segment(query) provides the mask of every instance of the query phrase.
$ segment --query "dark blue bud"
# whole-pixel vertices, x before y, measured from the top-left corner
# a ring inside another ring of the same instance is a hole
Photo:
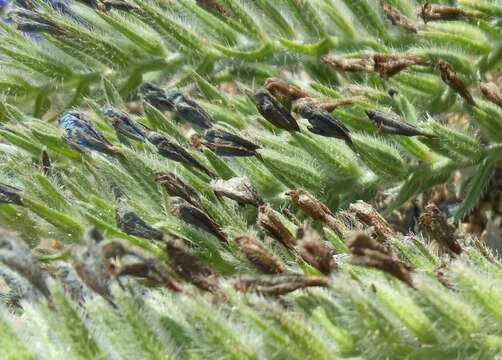
[[[207,142],[206,145],[221,156],[252,156],[256,155],[256,150],[261,147],[245,139],[226,131],[214,128],[204,131],[204,138]]]
[[[85,119],[83,114],[77,111],[66,111],[59,120],[60,127],[65,131],[64,140],[71,146],[81,152],[86,152],[86,150],[92,150],[115,156],[118,152],[113,147],[111,143],[97,130],[89,120]]]
[[[170,111],[174,110],[174,106],[167,98],[164,90],[150,83],[144,83],[141,88],[140,91],[143,96],[144,100],[150,104],[154,107],[162,111]]]
[[[0,183],[0,203],[3,203],[19,205],[24,205],[22,204],[21,195],[20,197],[21,190],[12,186],[5,184]]]
[[[197,103],[193,100],[183,94],[177,89],[172,89],[167,92],[166,97],[169,102],[173,105],[174,109],[181,118],[189,123],[193,126],[197,128],[207,129],[211,128],[214,121],[210,115]]]
[[[265,89],[258,89],[255,93],[256,107],[260,114],[268,121],[279,128],[289,131],[301,131],[296,121],[291,114],[270,92]]]
[[[131,119],[127,113],[120,111],[108,106],[102,108],[103,114],[111,120],[112,125],[116,131],[130,138],[143,142],[145,141],[145,130],[142,126]]]

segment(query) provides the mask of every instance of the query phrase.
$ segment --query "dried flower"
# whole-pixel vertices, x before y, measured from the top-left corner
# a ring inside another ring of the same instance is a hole
[[[147,224],[144,220],[139,217],[135,212],[127,210],[124,205],[120,204],[119,205],[116,210],[116,219],[117,225],[121,230],[127,234],[147,239],[154,240],[159,240],[159,241],[163,239],[163,233]]]
[[[350,211],[355,214],[356,218],[363,223],[374,228],[374,232],[381,241],[385,241],[386,239],[391,238],[396,236],[396,231],[392,227],[378,211],[374,207],[369,204],[362,201],[358,201],[350,205]]]
[[[355,102],[360,101],[366,98],[362,96],[353,96],[355,97],[350,97],[335,99],[328,98],[326,99],[306,98],[302,98],[293,104],[294,109],[296,103],[305,105],[308,104],[312,105],[313,107],[317,107],[330,112],[334,111],[338,107],[346,105],[354,104]]]
[[[87,149],[96,151],[111,155],[118,155],[119,153],[105,137],[94,126],[90,121],[86,119],[83,113],[76,111],[67,111],[59,120],[60,127],[65,131],[64,140],[72,147],[81,152],[85,153]]]
[[[393,134],[405,136],[433,136],[423,132],[418,128],[403,121],[393,114],[376,110],[366,110],[367,117],[376,124],[380,132],[386,134]]]
[[[108,117],[111,121],[112,125],[116,131],[125,136],[139,141],[143,142],[145,141],[146,129],[141,125],[132,120],[128,114],[124,112],[115,109],[109,106],[102,107],[103,114]]]
[[[244,292],[255,292],[263,295],[274,296],[278,296],[286,294],[299,289],[303,289],[309,287],[329,287],[329,279],[322,276],[312,276],[300,274],[281,274],[279,275],[244,276],[239,277],[235,282],[234,286],[237,291]]]
[[[446,60],[439,59],[437,63],[439,67],[441,73],[441,77],[443,81],[462,97],[471,105],[475,105],[475,102],[473,98],[462,79],[458,75],[452,65],[445,61]]]
[[[218,279],[216,274],[209,268],[202,263],[198,257],[190,253],[182,239],[170,239],[166,241],[166,250],[175,271],[184,279],[192,283],[200,289],[210,292],[215,292],[218,288]]]
[[[240,204],[248,204],[253,205],[258,207],[264,203],[260,196],[258,192],[251,182],[248,177],[235,177],[228,180],[213,180],[211,184],[213,191],[218,195],[226,197],[236,201]]]
[[[277,274],[286,272],[286,267],[280,260],[275,257],[273,253],[266,248],[261,242],[249,236],[245,236],[236,237],[235,241],[239,248],[246,258],[262,272],[266,274]]]
[[[374,54],[373,56],[374,70],[384,79],[388,79],[403,70],[411,66],[416,65],[422,65],[427,63],[415,54],[401,53],[397,53],[391,54],[383,53],[381,54]]]
[[[162,111],[170,111],[174,110],[174,105],[167,97],[165,91],[161,88],[156,86],[151,83],[144,83],[140,89],[140,91],[143,96],[144,100],[150,104],[154,107]]]
[[[383,4],[383,10],[388,19],[390,20],[393,25],[396,25],[401,27],[412,32],[417,33],[418,31],[418,24],[413,20],[409,18],[402,13],[397,9],[393,7],[388,4]]]
[[[445,216],[437,206],[433,203],[429,203],[420,217],[420,224],[423,229],[429,238],[434,240],[441,245],[449,249],[456,254],[460,255],[463,251],[463,250],[455,236],[455,228],[449,224]]]
[[[217,177],[214,173],[209,170],[192,156],[188,151],[174,141],[164,136],[154,132],[148,132],[146,135],[149,142],[156,146],[158,153],[162,156],[174,161],[179,162],[189,167],[193,167],[197,169],[211,177]]]
[[[223,130],[213,128],[205,131],[204,134],[205,144],[219,155],[222,156],[256,156],[256,150],[261,147],[243,138]]]
[[[371,71],[373,66],[373,62],[370,57],[352,58],[343,58],[327,55],[326,55],[321,58],[321,63],[329,65],[339,70],[351,72],[364,72]]]
[[[413,287],[412,279],[410,273],[411,267],[399,259],[396,258],[387,252],[385,248],[372,239],[365,233],[356,233],[348,242],[348,246],[353,255],[351,261],[353,264],[378,269],[392,275],[400,280]]]
[[[202,210],[194,206],[185,200],[179,197],[171,197],[171,211],[174,215],[190,225],[207,232],[215,236],[222,242],[226,244],[228,242],[226,234],[222,230],[220,226],[207,214]]]
[[[282,221],[280,214],[271,207],[270,204],[264,204],[259,207],[258,222],[259,226],[263,228],[266,233],[273,238],[279,241],[288,248],[293,248],[296,244],[296,240],[293,234]]]
[[[312,195],[303,189],[301,188],[288,192],[287,195],[291,197],[293,203],[315,220],[319,220],[327,225],[333,230],[338,233],[341,234],[344,227],[340,222],[334,215],[329,208],[322,203]]]
[[[274,97],[282,101],[293,101],[302,98],[311,97],[306,91],[295,85],[289,83],[283,80],[276,78],[267,78],[265,82],[265,87],[270,93]]]
[[[2,230],[0,233],[0,264],[2,264],[25,279],[51,303],[51,294],[45,280],[44,274],[41,268],[26,244],[13,233]]]
[[[421,7],[420,12],[420,16],[426,24],[428,21],[443,20],[456,20],[465,16],[468,16],[466,12],[460,8],[451,6],[434,4],[427,2]]]
[[[315,134],[328,137],[332,137],[342,139],[349,145],[352,143],[349,130],[344,124],[327,111],[319,107],[315,106],[309,101],[304,101],[302,99],[295,102],[293,109],[293,111],[299,114],[304,118],[308,120],[311,126],[308,127],[308,130]]]
[[[256,102],[256,106],[259,112],[263,117],[274,125],[282,129],[289,131],[301,131],[296,121],[288,110],[275,98],[265,89],[258,89],[255,93]]]
[[[161,185],[162,185],[169,195],[173,197],[179,197],[185,200],[194,206],[200,207],[201,201],[200,197],[192,187],[184,182],[177,176],[171,172],[166,171],[164,172],[160,172],[156,174],[156,181]]]
[[[22,199],[20,194],[21,190],[12,186],[5,184],[0,183],[0,204],[2,203],[18,205],[23,206]]]
[[[324,274],[328,275],[337,268],[337,265],[334,257],[335,251],[329,244],[328,242],[321,237],[319,233],[312,229],[308,229],[300,228],[297,232],[298,243],[297,248],[299,254],[306,262],[317,269]]]
[[[491,83],[479,83],[479,87],[484,96],[490,101],[495,104],[501,107],[502,107],[502,92],[498,86],[494,83],[490,82]]]

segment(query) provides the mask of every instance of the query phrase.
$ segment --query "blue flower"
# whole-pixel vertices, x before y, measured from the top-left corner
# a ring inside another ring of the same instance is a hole
[[[109,106],[102,107],[103,114],[108,117],[111,121],[112,125],[116,131],[130,138],[143,142],[145,141],[145,130],[142,126],[131,119],[127,113],[117,110]]]
[[[116,155],[118,154],[117,150],[113,148],[112,144],[97,130],[89,120],[85,119],[83,114],[77,111],[67,111],[59,120],[60,127],[65,131],[63,138],[69,145],[81,152],[86,152],[86,150],[92,150],[111,155]]]

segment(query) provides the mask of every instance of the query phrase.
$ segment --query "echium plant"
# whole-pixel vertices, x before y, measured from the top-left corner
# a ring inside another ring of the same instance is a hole
[[[0,358],[84,358],[225,358],[330,359],[334,358],[491,359],[502,353],[501,262],[478,240],[455,228],[477,205],[502,159],[502,92],[496,81],[502,60],[501,2],[494,0],[425,1],[399,0],[188,0],[166,1],[136,0],[19,0],[8,3],[0,0],[2,19],[0,23],[0,225]],[[445,183],[455,183],[458,201],[444,212],[433,203],[423,205],[411,233],[399,232],[384,218],[425,192]]]

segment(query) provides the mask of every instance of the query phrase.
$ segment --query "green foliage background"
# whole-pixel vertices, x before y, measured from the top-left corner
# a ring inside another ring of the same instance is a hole
[[[33,41],[8,24],[0,23],[0,90],[5,94],[0,109],[0,181],[21,188],[25,207],[0,204],[0,223],[34,247],[43,239],[56,239],[65,245],[78,243],[91,225],[103,231],[106,237],[121,239],[143,248],[163,260],[166,256],[160,244],[126,234],[117,227],[112,185],[117,184],[126,195],[128,205],[146,221],[162,231],[189,239],[196,254],[221,275],[227,302],[217,303],[198,291],[182,295],[156,289],[114,290],[118,308],[114,309],[98,296],[78,306],[51,281],[56,312],[42,301],[23,302],[23,317],[0,306],[0,357],[11,358],[313,358],[493,358],[502,348],[500,264],[485,257],[473,239],[464,239],[465,254],[451,262],[446,271],[453,287],[447,290],[434,276],[443,259],[417,235],[388,240],[402,258],[417,268],[415,290],[382,273],[354,266],[340,256],[341,269],[332,275],[332,288],[288,294],[283,305],[268,298],[234,293],[229,278],[254,271],[234,245],[224,249],[216,239],[180,221],[170,213],[169,197],[154,181],[156,171],[173,170],[202,195],[203,205],[232,238],[248,232],[260,238],[255,209],[215,199],[208,177],[159,156],[151,145],[132,143],[117,134],[100,111],[105,103],[127,111],[126,103],[140,101],[136,90],[143,82],[154,81],[166,88],[177,86],[190,95],[213,116],[219,126],[261,144],[260,158],[221,158],[206,148],[202,153],[189,146],[181,119],[146,105],[137,120],[185,145],[195,157],[225,179],[239,174],[249,177],[267,203],[278,209],[286,207],[304,219],[284,193],[302,186],[336,211],[360,199],[370,201],[383,191],[393,199],[385,210],[388,214],[432,186],[450,181],[456,172],[462,172],[461,202],[454,212],[457,221],[473,210],[502,156],[502,109],[482,98],[476,85],[494,77],[502,59],[501,1],[463,0],[440,3],[457,5],[474,16],[460,21],[435,21],[423,24],[415,35],[390,24],[384,15],[379,2],[367,0],[262,0],[250,1],[222,0],[223,14],[188,0],[159,2],[134,0],[135,11],[101,11],[76,3],[70,7],[92,26],[91,30],[40,2],[36,13],[58,25],[60,34],[43,34],[43,40]],[[315,97],[341,98],[351,94],[364,95],[366,99],[333,112],[352,132],[357,154],[341,141],[314,135],[305,130],[305,120],[299,120],[302,132],[291,134],[276,128],[260,117],[247,91],[259,86],[270,76],[281,77],[304,88]],[[444,59],[450,62],[475,95],[476,107],[467,104],[441,80],[437,67],[414,66],[385,81],[373,73],[341,73],[319,62],[322,55],[357,56],[376,53],[414,53],[430,60]],[[95,153],[81,154],[63,143],[56,119],[73,106],[85,111],[109,140],[127,156],[127,164]],[[431,139],[381,135],[365,114],[366,109],[388,110],[437,137]],[[316,270],[275,244],[267,244],[284,260],[291,271],[318,274]],[[413,19],[422,1],[389,0],[390,4]],[[349,253],[343,240],[322,224],[313,223],[342,254]],[[50,177],[38,171],[41,150],[46,149],[54,167]],[[68,255],[64,253],[41,256],[41,261],[53,262]],[[446,120],[458,115],[467,121],[454,128]],[[398,90],[398,96],[388,96],[388,89]],[[292,230],[297,226],[284,220]]]

